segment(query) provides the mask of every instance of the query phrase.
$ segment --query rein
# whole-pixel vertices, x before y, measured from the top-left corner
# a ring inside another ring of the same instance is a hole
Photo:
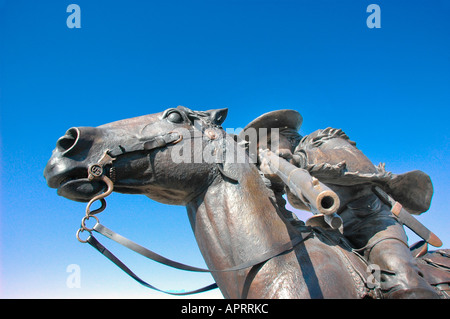
[[[144,148],[139,147],[139,149],[127,150],[120,146],[112,151],[108,150],[102,156],[98,163],[89,166],[88,171],[88,180],[100,180],[104,182],[107,188],[105,192],[94,197],[89,201],[86,207],[85,214],[81,221],[81,225],[76,234],[77,239],[82,243],[88,243],[131,277],[145,287],[167,294],[181,296],[199,293],[218,288],[216,283],[192,291],[179,293],[162,290],[146,282],[139,277],[111,252],[94,237],[93,232],[98,233],[149,259],[174,268],[187,271],[212,273],[238,271],[253,267],[258,271],[261,265],[269,260],[292,250],[296,246],[314,235],[312,231],[303,237],[299,236],[288,242],[272,248],[255,259],[227,269],[207,269],[191,266],[168,259],[130,240],[100,224],[99,218],[95,215],[103,211],[106,207],[106,202],[105,198],[113,192],[114,186],[113,180],[105,175],[105,166],[111,165],[110,176],[113,176],[114,168],[113,163],[117,156],[133,151],[140,150],[149,150],[163,147],[169,144],[175,144],[182,140],[182,136],[175,132],[171,132],[166,134],[154,137],[143,144]],[[96,223],[92,228],[87,227],[86,222],[91,218],[95,219]],[[91,206],[95,201],[100,201],[101,207],[91,211]],[[84,240],[79,235],[85,231],[89,233],[88,239]],[[248,291],[251,280],[245,284],[243,291]]]

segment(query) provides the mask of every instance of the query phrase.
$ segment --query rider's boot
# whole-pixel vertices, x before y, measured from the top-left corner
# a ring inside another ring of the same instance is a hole
[[[369,262],[378,265],[380,272],[380,287],[385,298],[394,299],[437,299],[439,296],[432,286],[424,279],[422,274],[408,247],[401,240],[393,238],[387,238],[376,243],[370,250]]]
[[[439,298],[433,287],[425,280],[407,244],[408,239],[403,227],[393,216],[388,206],[382,203],[376,195],[372,194],[349,203],[341,215],[344,221],[344,234],[365,258],[376,273],[371,274],[375,278],[385,298]]]

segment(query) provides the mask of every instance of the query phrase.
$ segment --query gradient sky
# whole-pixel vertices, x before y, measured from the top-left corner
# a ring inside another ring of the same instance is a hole
[[[435,190],[431,210],[418,218],[442,239],[446,248],[450,247],[450,215],[448,205],[450,178],[449,168],[450,62],[450,2],[446,0],[412,1],[350,0],[340,1],[266,0],[156,1],[40,0],[34,1],[0,0],[0,141],[1,151],[0,298],[100,298],[121,297],[164,298],[169,297],[144,288],[87,245],[80,244],[74,237],[86,206],[58,196],[54,190],[47,187],[42,172],[57,140],[71,126],[96,126],[112,121],[157,112],[180,105],[199,110],[228,107],[229,115],[223,126],[228,129],[242,127],[261,114],[272,110],[291,108],[299,111],[305,120],[300,132],[305,135],[317,129],[330,126],[343,129],[358,146],[375,164],[386,161],[386,168],[396,174],[418,169],[430,174]],[[169,258],[202,267],[204,263],[193,236],[184,208],[158,204],[143,196],[114,194],[108,198],[108,209],[99,216],[104,225]],[[147,281],[163,289],[194,289],[212,282],[212,276],[173,270],[149,261],[102,238],[103,243]],[[73,2],[81,7],[81,29],[68,29],[66,7]],[[368,29],[366,7],[373,2],[381,7],[381,29]],[[67,288],[66,281],[69,275],[66,270],[73,263],[81,269],[81,288]],[[197,297],[221,297],[217,290]],[[410,244],[418,240],[410,234]]]

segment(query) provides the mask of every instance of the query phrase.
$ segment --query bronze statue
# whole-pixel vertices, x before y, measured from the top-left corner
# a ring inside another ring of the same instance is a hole
[[[296,111],[280,111],[264,115],[251,123],[240,136],[227,134],[221,126],[228,110],[195,111],[180,106],[163,112],[115,122],[94,128],[82,127],[71,128],[60,138],[44,172],[48,185],[58,190],[58,194],[73,200],[89,202],[80,231],[99,232],[110,238],[116,237],[136,251],[148,256],[151,252],[114,234],[98,223],[92,230],[85,227],[84,221],[104,209],[104,198],[113,191],[131,194],[143,194],[161,203],[185,206],[198,244],[206,263],[225,298],[421,298],[448,297],[450,279],[448,251],[428,252],[422,246],[414,247],[412,254],[406,245],[402,228],[391,215],[391,209],[375,195],[373,187],[377,186],[398,201],[406,195],[398,190],[405,186],[410,178],[424,179],[424,174],[401,176],[385,172],[382,166],[375,168],[355,147],[342,131],[330,129],[322,130],[301,139],[297,132],[302,120]],[[265,156],[274,152],[309,174],[313,187],[326,187],[333,204],[325,195],[319,202],[325,214],[342,219],[344,225],[320,223],[320,216],[305,224],[285,208],[283,193],[288,191],[288,199],[296,206],[308,210],[316,207],[302,196],[307,190],[292,191],[304,182],[287,185],[270,169],[275,167]],[[273,152],[264,151],[260,136],[257,141],[247,140],[244,132],[261,124],[270,130],[280,129],[279,138],[266,141]],[[429,195],[430,187],[421,185],[424,196],[403,201],[404,207],[421,210],[430,203],[422,200]],[[380,266],[382,282],[373,284],[372,263]],[[157,255],[154,259],[187,270],[195,270]],[[90,212],[92,200],[102,200],[102,208]],[[103,248],[90,236],[86,241],[103,252]],[[251,146],[257,143],[256,154],[252,153]],[[395,253],[397,258],[390,259],[390,253]],[[109,253],[108,258],[120,265]]]
[[[383,202],[383,196],[392,199],[380,188],[384,188],[403,203],[412,212],[421,213],[427,210],[430,204],[433,191],[430,178],[424,172],[416,171],[401,175],[395,175],[385,171],[383,163],[377,167],[371,163],[342,130],[330,128],[318,130],[307,136],[292,138],[299,127],[287,126],[280,132],[281,136],[287,129],[291,129],[280,154],[290,160],[297,166],[303,168],[338,194],[340,207],[336,211],[343,221],[343,234],[350,242],[353,248],[359,251],[369,263],[377,265],[381,271],[381,290],[384,298],[438,298],[438,295],[426,281],[409,249],[405,232],[400,222],[406,223],[406,220],[398,220],[398,216],[394,216],[389,206]],[[282,115],[271,112],[258,118],[248,125],[247,129],[251,127],[277,127],[284,124],[280,119]],[[302,195],[292,195],[293,186],[286,188],[291,205],[305,210],[305,203],[311,202],[307,198],[302,200]],[[439,239],[429,231],[423,238],[436,246],[442,245]],[[422,235],[423,225],[417,225],[417,234]],[[265,168],[267,175],[273,177],[273,170]],[[403,212],[414,224],[418,224],[408,213]],[[279,121],[278,125],[273,124],[274,115]],[[288,117],[293,118],[292,110]],[[262,161],[267,160],[263,155]],[[301,119],[300,113],[296,116]],[[324,214],[325,221],[328,215]],[[285,143],[290,140],[295,142]]]

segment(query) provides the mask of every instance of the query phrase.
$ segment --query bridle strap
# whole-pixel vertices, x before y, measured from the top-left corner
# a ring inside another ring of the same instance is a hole
[[[271,259],[286,253],[294,249],[294,247],[313,236],[312,231],[305,236],[297,236],[292,240],[282,245],[273,248],[254,259],[232,267],[224,269],[207,269],[191,266],[171,260],[160,255],[134,242],[98,223],[91,229],[149,259],[174,268],[187,271],[215,273],[224,272],[229,272],[243,270],[266,262]],[[217,284],[212,284],[202,288],[193,291],[181,293],[175,293],[159,289],[147,283],[130,270],[121,260],[116,257],[91,234],[86,241],[88,243],[131,277],[144,286],[164,293],[175,295],[188,295],[203,292],[217,288]]]
[[[102,225],[98,223],[93,227],[93,230],[118,243],[129,249],[134,251],[139,254],[152,260],[160,263],[174,268],[188,271],[201,272],[208,272],[208,269],[194,267],[177,262],[166,258],[136,243],[126,238]]]
[[[239,271],[269,260],[293,249],[295,246],[309,238],[314,233],[310,232],[305,237],[298,236],[286,243],[273,248],[254,259],[226,269],[207,269],[191,266],[168,259],[126,238],[102,225],[97,222],[93,229],[95,231],[131,250],[149,259],[168,266],[181,270],[197,272],[208,272],[212,273],[217,272],[224,272]]]
[[[91,235],[88,237],[87,242],[93,247],[106,257],[131,277],[142,285],[148,288],[161,292],[172,295],[182,296],[194,294],[208,291],[214,289],[218,287],[216,283],[210,285],[202,288],[187,292],[179,292],[181,293],[166,291],[162,290],[146,282],[139,277],[131,270],[119,259],[114,255],[99,242],[96,238]]]
[[[126,153],[129,153],[137,151],[147,151],[163,147],[169,144],[175,144],[181,141],[183,137],[180,133],[176,132],[170,132],[163,134],[159,135],[148,138],[140,138],[138,143],[134,145],[125,147],[121,145],[117,146],[108,152],[111,157],[115,158]]]

